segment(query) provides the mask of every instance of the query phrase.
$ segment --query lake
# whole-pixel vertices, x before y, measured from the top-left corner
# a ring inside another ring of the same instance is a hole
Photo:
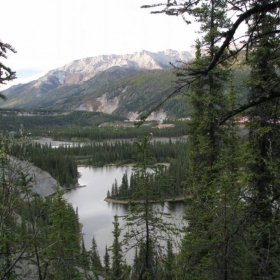
[[[113,234],[112,236],[114,215],[122,216],[126,213],[127,205],[108,203],[104,201],[108,190],[111,190],[112,185],[116,179],[119,185],[120,185],[123,174],[127,171],[129,178],[132,171],[132,166],[126,166],[120,167],[111,166],[97,168],[95,167],[79,167],[78,170],[81,175],[78,181],[79,185],[86,186],[70,191],[63,196],[72,204],[74,208],[78,207],[78,210],[80,221],[83,225],[82,231],[84,235],[85,247],[90,250],[92,238],[94,234],[97,243],[100,256],[102,260],[105,252],[105,246],[111,247],[113,240]],[[178,225],[182,225],[181,219],[185,208],[185,204],[176,202],[177,203],[164,203],[164,205],[160,205],[157,207],[161,207],[161,211],[172,213],[174,214]],[[124,225],[120,218],[120,224]],[[133,257],[128,255],[128,258]]]

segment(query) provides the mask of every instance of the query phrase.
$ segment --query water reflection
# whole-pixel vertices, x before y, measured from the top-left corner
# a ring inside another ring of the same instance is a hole
[[[78,170],[82,175],[79,179],[79,184],[86,187],[79,188],[65,194],[64,196],[75,208],[78,207],[80,221],[83,225],[83,231],[86,249],[90,249],[91,245],[92,237],[94,234],[97,244],[101,259],[103,259],[105,252],[105,246],[111,246],[113,241],[113,235],[112,237],[114,215],[122,216],[125,215],[129,205],[108,203],[104,201],[108,190],[111,190],[112,185],[116,179],[118,183],[121,183],[122,177],[126,171],[130,177],[132,170],[131,166],[120,167],[110,166],[107,167],[94,168],[92,167],[79,167]],[[162,212],[175,214],[175,217],[172,217],[172,221],[177,225],[182,225],[182,215],[185,207],[183,203],[168,202],[166,203],[153,205],[153,207],[157,208]],[[121,226],[124,226],[124,222],[120,219],[119,221]]]
[[[108,204],[108,208],[110,208],[116,213],[121,212],[123,216],[124,213],[125,214],[129,206],[126,204],[120,204],[110,203],[106,203]]]

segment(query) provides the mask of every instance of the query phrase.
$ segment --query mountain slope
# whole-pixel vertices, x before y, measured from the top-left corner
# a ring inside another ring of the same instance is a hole
[[[116,80],[117,80],[141,73],[143,70],[139,69],[135,69],[123,68],[116,66],[101,72],[97,73],[95,76],[85,82],[69,84],[64,84],[52,89],[50,89],[43,94],[38,94],[38,92],[33,85],[39,82],[35,81],[29,83],[21,88],[17,86],[11,88],[10,92],[3,92],[7,97],[8,100],[2,104],[1,108],[44,108],[52,106],[56,103],[62,105],[66,101],[65,105],[75,97],[94,92],[101,87]],[[40,88],[46,88],[46,84],[42,84]],[[64,109],[75,109],[72,107],[64,107]],[[61,106],[56,107],[60,108]]]
[[[158,80],[161,75],[153,71],[161,71],[172,67],[170,63],[176,64],[179,61],[189,61],[193,56],[188,52],[180,52],[169,50],[163,52],[154,53],[146,51],[137,52],[133,54],[123,55],[106,55],[78,60],[76,60],[62,67],[50,71],[44,76],[37,80],[26,84],[14,86],[3,92],[7,97],[7,101],[0,106],[3,108],[42,108],[63,109],[86,110],[103,112],[111,114],[117,114],[126,117],[133,116],[133,119],[161,99],[163,93],[170,90],[171,85],[167,85],[164,79],[161,79],[161,85]],[[144,98],[140,96],[149,92],[152,93],[154,99]],[[135,76],[137,78],[130,80],[125,80]],[[148,73],[141,77],[144,72]],[[131,106],[133,101],[135,106]],[[171,71],[168,75],[172,76]],[[166,79],[170,81],[171,77]],[[125,88],[122,83],[126,84]]]
[[[132,54],[122,55],[105,55],[76,60],[64,66],[50,71],[44,76],[35,81],[28,83],[28,86],[24,85],[19,85],[11,88],[5,91],[6,96],[12,96],[15,90],[18,91],[21,87],[25,94],[28,91],[34,91],[38,98],[42,95],[63,85],[80,84],[92,78],[98,74],[111,68],[117,66],[125,68],[143,71],[146,70],[171,68],[170,62],[172,63],[176,63],[176,61],[189,61],[193,56],[188,52],[179,52],[171,50],[168,50],[163,52],[154,53],[146,51],[136,52]]]
[[[73,86],[67,85],[62,88],[56,90],[56,98],[51,98],[52,95],[47,94],[40,99],[41,108],[61,110],[69,109],[74,110],[80,110],[94,112],[101,112],[127,118],[131,120],[137,119],[151,108],[161,102],[167,96],[172,93],[175,87],[175,76],[172,69],[164,70],[153,70],[142,72],[141,73],[113,81],[96,89],[91,91],[92,87],[87,85],[91,84],[91,80],[81,85],[77,85]],[[167,101],[159,110],[152,114],[151,119],[161,120],[160,119],[184,117],[188,116],[188,107],[184,96],[181,95]],[[28,101],[28,108],[34,108],[37,100],[33,101]],[[107,70],[101,74],[101,76],[108,75]],[[97,78],[100,84],[103,80]],[[92,85],[97,85],[94,81]]]
[[[168,69],[164,70],[153,70],[129,77],[124,79],[118,80],[99,89],[91,94],[84,95],[80,102],[75,102],[80,106],[75,108],[78,110],[97,111],[122,116],[132,120],[138,119],[142,114],[146,112],[154,106],[158,104],[166,97],[174,91],[175,86],[174,82],[176,78],[172,69]],[[182,96],[178,96],[173,100],[169,100],[158,110],[152,114],[151,119],[163,119],[188,116],[188,109],[186,99]]]

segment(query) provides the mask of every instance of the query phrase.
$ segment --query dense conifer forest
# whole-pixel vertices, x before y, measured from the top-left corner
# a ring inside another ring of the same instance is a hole
[[[11,150],[11,154],[21,159],[28,159],[31,163],[48,172],[63,186],[69,187],[75,185],[78,177],[77,169],[77,165],[80,164],[92,166],[102,166],[111,164],[115,164],[119,165],[124,164],[137,163],[137,147],[135,143],[129,143],[121,141],[110,143],[106,142],[96,143],[89,143],[73,145],[66,145],[55,148],[53,148],[49,145],[42,145],[37,143],[33,144],[29,143],[25,145],[23,150],[20,145],[14,145]],[[169,171],[177,180],[177,186],[184,178],[183,173],[181,168],[185,168],[183,162],[186,151],[186,140],[173,142],[170,140],[166,143],[154,140],[150,147],[150,151],[153,155],[150,160],[151,164],[160,163],[172,163]]]
[[[38,109],[34,110],[14,109],[0,109],[0,129],[3,131],[13,131],[17,134],[19,128],[22,124],[27,133],[31,133],[34,135],[42,136],[42,134],[48,134],[50,130],[60,129],[79,128],[83,128],[88,127],[97,126],[105,122],[122,121],[126,118],[119,117],[97,112],[76,111],[72,111],[42,110]]]
[[[110,127],[93,127],[81,129],[80,128],[68,130],[68,129],[55,130],[51,133],[54,140],[64,141],[79,140],[101,141],[113,139],[137,139],[141,140],[146,135],[151,135],[151,134],[155,137],[178,137],[186,135],[186,122],[178,121],[176,122],[172,121],[168,121],[168,123],[175,124],[175,126],[171,128],[167,129],[157,129],[158,124],[159,123],[155,122],[151,125],[137,127],[124,127],[120,124],[116,123]]]
[[[279,28],[280,24],[279,11],[280,1],[199,1],[172,1],[143,7],[168,15],[181,15],[187,24],[191,24],[189,15],[200,25],[201,38],[195,41],[196,57],[194,61],[177,67],[178,88],[173,94],[186,93],[192,114],[188,125],[169,130],[158,130],[158,136],[173,137],[189,134],[188,141],[173,143],[151,142],[150,128],[130,129],[75,129],[52,132],[55,139],[88,139],[98,141],[106,139],[142,139],[135,144],[116,142],[91,143],[86,146],[53,148],[47,146],[31,145],[23,136],[23,128],[17,140],[13,138],[13,133],[2,133],[0,144],[0,279],[98,279],[100,275],[105,279],[171,280],[232,279],[279,279],[280,241],[279,237],[280,211],[279,172],[280,168],[279,151],[279,104],[280,100],[279,85]],[[32,174],[17,172],[9,158],[10,153],[46,169],[60,180],[61,185],[73,184],[77,177],[77,165],[79,161],[97,166],[105,164],[135,162],[135,170],[130,178],[124,174],[121,184],[114,183],[107,197],[134,201],[141,199],[142,204],[132,203],[123,217],[115,216],[112,228],[113,243],[106,247],[104,258],[100,257],[94,235],[90,250],[85,248],[78,212],[63,197],[63,192],[58,186],[55,196],[44,198],[33,192],[32,186],[33,182]],[[182,196],[187,206],[183,218],[187,226],[179,230],[166,219],[166,215],[153,207],[151,202],[171,196]],[[238,63],[238,56],[245,49],[245,57],[241,62],[249,71],[240,85],[236,86],[233,81],[232,66]],[[0,77],[0,84],[15,78],[15,72],[1,64],[6,74]],[[246,27],[242,42],[235,41],[235,33],[242,22]],[[136,251],[131,264],[125,262],[125,251],[132,248]],[[0,58],[7,51],[14,51],[11,45],[0,42]],[[173,237],[181,239],[175,255]],[[237,123],[238,117],[247,115],[246,124]],[[123,233],[119,221],[120,217],[126,222],[126,229]],[[245,87],[248,95],[245,99],[239,93]],[[158,166],[160,162],[169,162],[171,167]],[[236,11],[238,17],[231,17]]]

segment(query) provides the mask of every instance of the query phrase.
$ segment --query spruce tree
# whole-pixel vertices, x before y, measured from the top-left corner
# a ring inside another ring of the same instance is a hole
[[[49,225],[48,241],[51,245],[46,252],[48,259],[46,272],[48,277],[55,279],[79,279],[79,274],[77,269],[78,259],[80,252],[80,237],[79,226],[76,214],[73,208],[63,197],[63,193],[61,190],[57,189],[56,195],[50,199],[50,213],[48,219]]]
[[[173,252],[173,248],[172,241],[170,240],[167,241],[166,252],[166,256],[164,260],[163,261],[163,274],[162,279],[169,280],[175,280],[176,278],[176,269],[175,256]]]
[[[92,242],[91,251],[89,253],[90,258],[91,262],[91,265],[92,271],[96,272],[100,272],[102,270],[102,266],[100,258],[97,247],[96,241],[94,235],[92,238]]]
[[[250,197],[247,201],[247,216],[250,217],[247,226],[247,234],[245,240],[252,256],[252,277],[255,279],[265,279],[279,274],[279,267],[276,263],[280,260],[276,257],[280,253],[279,248],[278,234],[279,220],[279,176],[278,176],[280,164],[278,142],[279,144],[279,121],[280,113],[279,111],[280,99],[278,98],[269,102],[258,104],[248,112],[250,120],[247,126],[249,133],[249,140],[247,144],[248,153],[246,154],[248,163],[247,168],[248,175],[247,179],[248,191]],[[273,32],[279,27],[279,20],[275,18],[275,14],[260,13],[251,19],[250,25],[254,26],[259,23],[252,31],[257,39],[253,42],[249,51],[249,58],[248,63],[251,68],[251,75],[247,85],[250,89],[249,100],[255,100],[267,96],[273,95],[278,90],[279,76],[278,72],[280,55],[279,48],[279,36]],[[268,1],[257,1],[260,3],[264,3]]]
[[[85,247],[84,240],[83,236],[81,236],[81,255],[79,265],[83,268],[83,272],[85,277],[85,279],[91,279],[89,275],[91,274],[90,264],[90,260],[89,253],[86,249]]]
[[[134,183],[135,184],[131,189],[131,203],[124,218],[126,222],[126,228],[127,232],[124,236],[124,243],[127,247],[128,250],[132,248],[138,248],[139,255],[137,257],[135,263],[136,267],[133,268],[134,274],[141,267],[139,274],[139,279],[148,279],[157,277],[157,270],[156,259],[159,258],[162,253],[161,242],[169,239],[169,234],[176,234],[177,232],[176,226],[170,222],[170,214],[164,213],[160,210],[160,205],[153,206],[152,202],[156,201],[160,202],[159,195],[157,189],[163,186],[161,179],[165,180],[160,168],[155,167],[151,160],[151,154],[149,149],[150,141],[150,137],[145,137],[142,143],[137,143],[138,151],[138,162],[135,166],[133,177]],[[141,203],[138,202],[140,197]]]
[[[1,62],[0,63],[0,85],[2,84],[6,84],[6,82],[13,80],[16,78],[16,73],[13,71],[7,66]],[[15,49],[9,44],[7,43],[5,43],[0,40],[0,58],[4,58],[7,59],[7,52],[10,51],[14,53],[16,53]],[[0,98],[5,100],[7,98],[2,94],[0,92]]]
[[[279,241],[276,235],[279,217],[278,197],[279,169],[277,142],[279,127],[279,51],[279,1],[254,0],[250,1],[197,1],[168,1],[164,4],[152,5],[143,7],[163,7],[163,9],[155,12],[171,15],[182,15],[187,24],[191,22],[189,15],[193,15],[201,25],[203,51],[198,51],[196,61],[190,65],[186,64],[186,71],[180,73],[178,93],[187,86],[191,86],[193,111],[190,129],[191,151],[186,182],[188,209],[185,216],[188,222],[180,256],[183,279],[276,279],[279,274],[278,256]],[[229,100],[231,107],[227,107],[224,101],[225,83],[227,84],[227,76],[224,70],[229,67],[223,63],[246,49],[245,56],[251,69],[251,78],[245,86],[251,90],[246,104],[233,104],[230,91]],[[249,139],[244,150],[237,151],[239,144],[234,119],[229,119],[242,111],[251,117],[248,125]],[[245,39],[237,44],[233,44],[235,34],[242,22],[247,24],[244,34]],[[232,24],[225,18],[233,12],[237,11],[237,16]]]
[[[112,245],[110,249],[112,253],[112,261],[111,278],[112,280],[115,279],[122,279],[123,275],[123,271],[122,268],[123,264],[122,255],[122,248],[121,243],[119,239],[120,237],[121,231],[119,227],[118,216],[114,216],[114,223],[113,221],[114,228],[113,232],[114,240]]]
[[[108,251],[107,244],[105,248],[104,263],[104,270],[106,275],[109,275],[110,269],[110,256]]]
[[[18,218],[20,214],[20,210],[24,202],[23,198],[24,194],[18,184],[22,170],[17,167],[17,162],[13,162],[13,159],[8,155],[14,143],[14,140],[11,134],[7,133],[0,135],[0,253],[1,257],[0,268],[0,275],[1,279],[13,279],[18,277],[22,268],[19,263],[28,249],[28,247],[32,245],[32,241],[37,237],[32,234],[28,240],[25,236],[21,236],[20,234],[23,227],[27,234],[29,231],[29,223]],[[24,213],[28,216],[28,213]],[[18,268],[16,272],[16,267]]]
[[[229,275],[234,275],[233,259],[237,260],[238,254],[233,253],[235,246],[232,242],[231,236],[236,228],[235,224],[228,226],[231,218],[234,222],[237,218],[237,211],[227,210],[239,203],[239,196],[238,181],[234,180],[232,174],[236,175],[236,155],[232,149],[233,143],[237,144],[236,133],[231,123],[219,127],[219,118],[229,109],[227,105],[231,99],[226,90],[230,73],[225,64],[217,67],[212,71],[199,77],[191,84],[191,96],[190,101],[193,107],[189,129],[190,137],[190,151],[185,191],[188,205],[185,217],[188,223],[182,245],[180,257],[182,276],[186,279],[229,279]],[[225,14],[226,1],[210,1],[193,10],[192,13],[201,24],[201,31],[203,35],[202,41],[196,41],[196,60],[189,66],[193,71],[207,66],[210,61],[214,59],[217,48],[216,42],[223,29],[228,27],[230,23]]]

